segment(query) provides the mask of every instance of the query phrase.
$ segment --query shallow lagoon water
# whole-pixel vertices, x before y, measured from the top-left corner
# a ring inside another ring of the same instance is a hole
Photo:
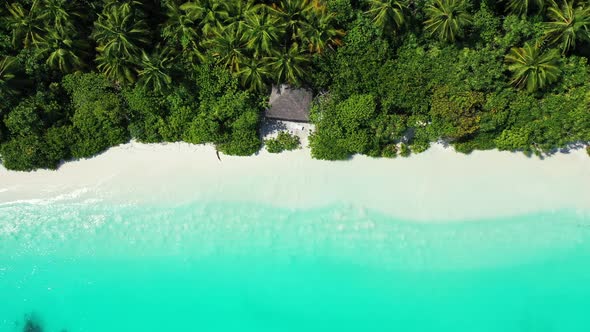
[[[557,210],[497,219],[450,222],[417,222],[402,220],[373,211],[347,205],[305,210],[233,202],[208,202],[145,204],[138,202],[127,204],[70,200],[48,204],[13,203],[0,206],[0,331],[21,331],[25,314],[34,313],[47,331],[228,331],[553,331],[590,331],[590,214],[581,211]]]

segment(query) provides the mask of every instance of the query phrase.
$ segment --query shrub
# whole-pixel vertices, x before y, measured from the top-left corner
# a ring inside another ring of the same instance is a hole
[[[110,147],[124,143],[129,139],[128,133],[124,121],[124,111],[120,99],[113,95],[105,94],[102,98],[83,104],[77,108],[72,120],[76,134],[76,139],[72,149],[72,155],[76,158],[83,158],[90,157],[104,151]]]
[[[317,159],[338,160],[347,159],[352,155],[358,153],[367,153],[371,145],[371,138],[375,136],[370,126],[376,112],[376,104],[372,95],[352,95],[351,97],[339,103],[335,103],[330,97],[320,101],[319,104],[312,108],[311,117],[316,126],[316,131],[310,135],[310,144],[312,157]]]
[[[126,103],[129,109],[130,117],[128,129],[131,137],[141,142],[148,143],[162,142],[161,126],[163,122],[164,112],[164,104],[163,99],[154,93],[148,91],[139,85],[134,88],[125,91],[124,95]]]
[[[429,141],[417,140],[413,142],[410,147],[411,148],[411,152],[416,153],[421,153],[426,151],[430,147],[430,143]]]
[[[480,117],[479,112],[484,101],[484,97],[482,93],[470,91],[453,91],[448,86],[437,87],[432,98],[432,106],[431,110],[433,126],[438,134],[443,138],[453,140],[458,140],[469,136],[475,133],[479,128]]]
[[[382,151],[381,154],[382,157],[391,158],[393,158],[397,157],[398,151],[397,145],[395,144],[388,144],[390,145],[385,146]]]
[[[0,147],[0,154],[4,167],[11,170],[22,171],[30,171],[45,166],[45,161],[43,157],[43,141],[38,135],[27,135],[25,136],[18,136],[11,139]]]
[[[40,117],[34,98],[28,98],[16,106],[8,115],[4,120],[6,127],[12,136],[27,136],[40,134],[39,133],[44,125]]]
[[[71,147],[75,140],[75,138],[72,126],[62,126],[60,127],[53,127],[47,130],[44,136],[45,145],[44,150],[46,165],[47,168],[54,169],[62,162],[71,158]]]
[[[278,134],[276,138],[265,140],[266,150],[271,153],[279,153],[285,151],[289,151],[294,150],[300,147],[301,143],[300,142],[300,138],[285,131],[283,131]]]
[[[255,153],[259,150],[260,146],[260,140],[258,135],[256,131],[248,130],[234,130],[231,134],[230,139],[226,142],[217,144],[216,146],[218,150],[226,154],[230,155],[245,156],[249,156]]]
[[[63,86],[70,95],[74,110],[72,121],[75,138],[72,148],[72,157],[77,158],[90,157],[102,152],[110,147],[126,142],[129,138],[126,122],[128,112],[120,95],[116,92],[105,78],[97,74],[72,74],[63,78]]]
[[[406,144],[402,143],[400,147],[400,155],[403,157],[409,157],[411,154],[411,149]]]

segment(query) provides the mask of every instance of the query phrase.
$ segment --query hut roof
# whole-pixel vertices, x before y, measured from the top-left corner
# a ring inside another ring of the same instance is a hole
[[[302,122],[309,122],[309,112],[313,96],[310,90],[298,88],[293,88],[287,85],[282,85],[278,87],[273,86],[269,101],[270,107],[266,111],[266,117],[272,119]]]

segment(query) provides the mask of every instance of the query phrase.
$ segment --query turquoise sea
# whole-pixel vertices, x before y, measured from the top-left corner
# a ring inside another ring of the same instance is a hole
[[[197,202],[182,204],[113,203],[69,200],[49,203],[13,203],[0,206],[0,331],[22,331],[25,319],[33,318],[48,332],[179,331],[372,331],[443,332],[590,331],[590,213],[577,211],[555,210],[499,219],[420,223],[398,219],[358,207],[345,205],[306,210],[227,202]]]

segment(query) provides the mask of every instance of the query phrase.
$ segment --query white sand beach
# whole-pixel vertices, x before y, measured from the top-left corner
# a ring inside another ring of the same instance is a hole
[[[380,159],[358,156],[351,160],[334,162],[313,160],[307,148],[280,154],[271,154],[263,150],[257,155],[249,157],[236,157],[221,155],[221,162],[217,159],[214,147],[209,145],[191,145],[183,143],[147,145],[132,142],[111,149],[95,158],[65,163],[58,171],[10,172],[0,167],[0,204],[26,200],[37,203],[43,203],[68,199],[97,199],[148,203],[226,200],[270,204],[282,207],[309,208],[335,204],[342,204],[361,209],[375,209],[398,217],[421,221],[458,220],[493,217],[559,209],[574,209],[590,216],[590,158],[584,150],[574,150],[567,154],[559,153],[543,160],[518,153],[491,151],[477,151],[469,155],[460,154],[435,143],[427,152],[406,158]],[[303,136],[310,129],[298,124],[288,127]]]

